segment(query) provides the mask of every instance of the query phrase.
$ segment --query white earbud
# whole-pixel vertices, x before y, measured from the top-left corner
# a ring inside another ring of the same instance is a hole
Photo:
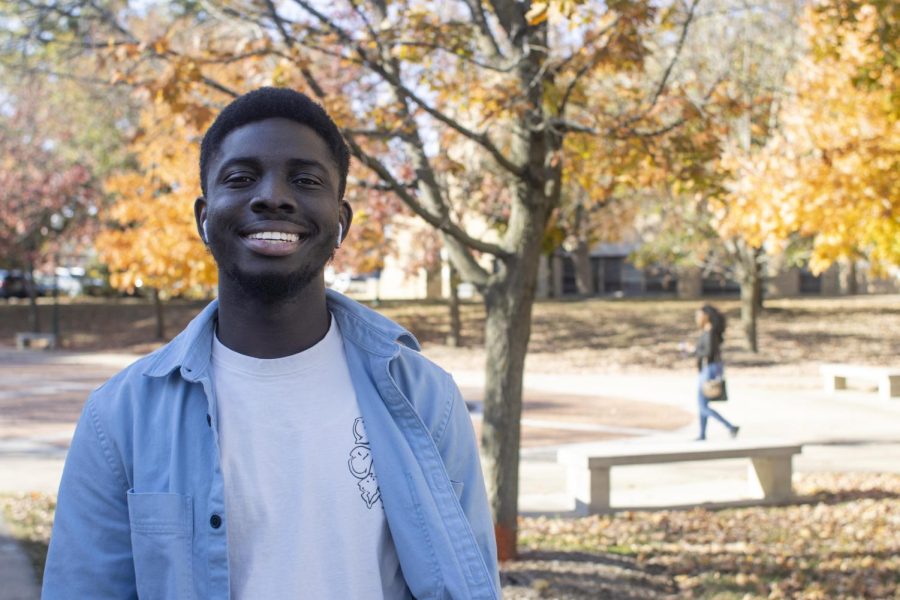
[[[203,241],[208,244],[208,237],[207,220],[204,219],[203,224],[202,222],[203,237]]]
[[[343,227],[341,223],[339,223],[338,226],[338,233],[335,247],[338,248],[341,246],[342,241]]]

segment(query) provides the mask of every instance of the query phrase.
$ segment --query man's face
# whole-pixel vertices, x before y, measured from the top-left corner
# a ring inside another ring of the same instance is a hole
[[[277,118],[247,124],[234,130],[225,137],[210,166],[207,177],[207,199],[198,200],[195,211],[199,228],[206,220],[207,242],[222,275],[235,283],[249,296],[271,300],[286,299],[294,296],[310,282],[322,277],[323,269],[333,253],[340,223],[344,231],[348,229],[351,216],[349,205],[338,199],[339,179],[338,169],[324,140],[310,128],[292,120]]]

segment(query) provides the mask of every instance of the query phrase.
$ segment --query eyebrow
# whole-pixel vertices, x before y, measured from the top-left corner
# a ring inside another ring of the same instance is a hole
[[[288,160],[288,166],[292,168],[301,167],[313,167],[321,170],[326,176],[328,172],[327,166],[321,161],[314,159],[292,158]],[[261,161],[257,157],[251,156],[245,157],[237,157],[229,159],[218,168],[219,173],[229,167],[242,164],[252,166],[257,168],[261,166]]]

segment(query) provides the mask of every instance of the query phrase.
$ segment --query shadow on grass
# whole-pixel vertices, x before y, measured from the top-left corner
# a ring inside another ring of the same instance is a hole
[[[507,593],[523,588],[539,593],[539,597],[563,599],[614,599],[631,600],[670,597],[678,591],[677,586],[661,567],[639,563],[635,558],[613,554],[575,551],[542,551],[523,551],[517,560],[504,563],[501,567],[501,584]]]

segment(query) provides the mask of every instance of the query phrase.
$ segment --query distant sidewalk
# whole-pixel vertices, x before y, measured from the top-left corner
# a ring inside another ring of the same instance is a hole
[[[0,509],[0,599],[5,600],[38,600],[40,593],[33,572],[31,561],[11,535],[4,519],[3,511]]]

